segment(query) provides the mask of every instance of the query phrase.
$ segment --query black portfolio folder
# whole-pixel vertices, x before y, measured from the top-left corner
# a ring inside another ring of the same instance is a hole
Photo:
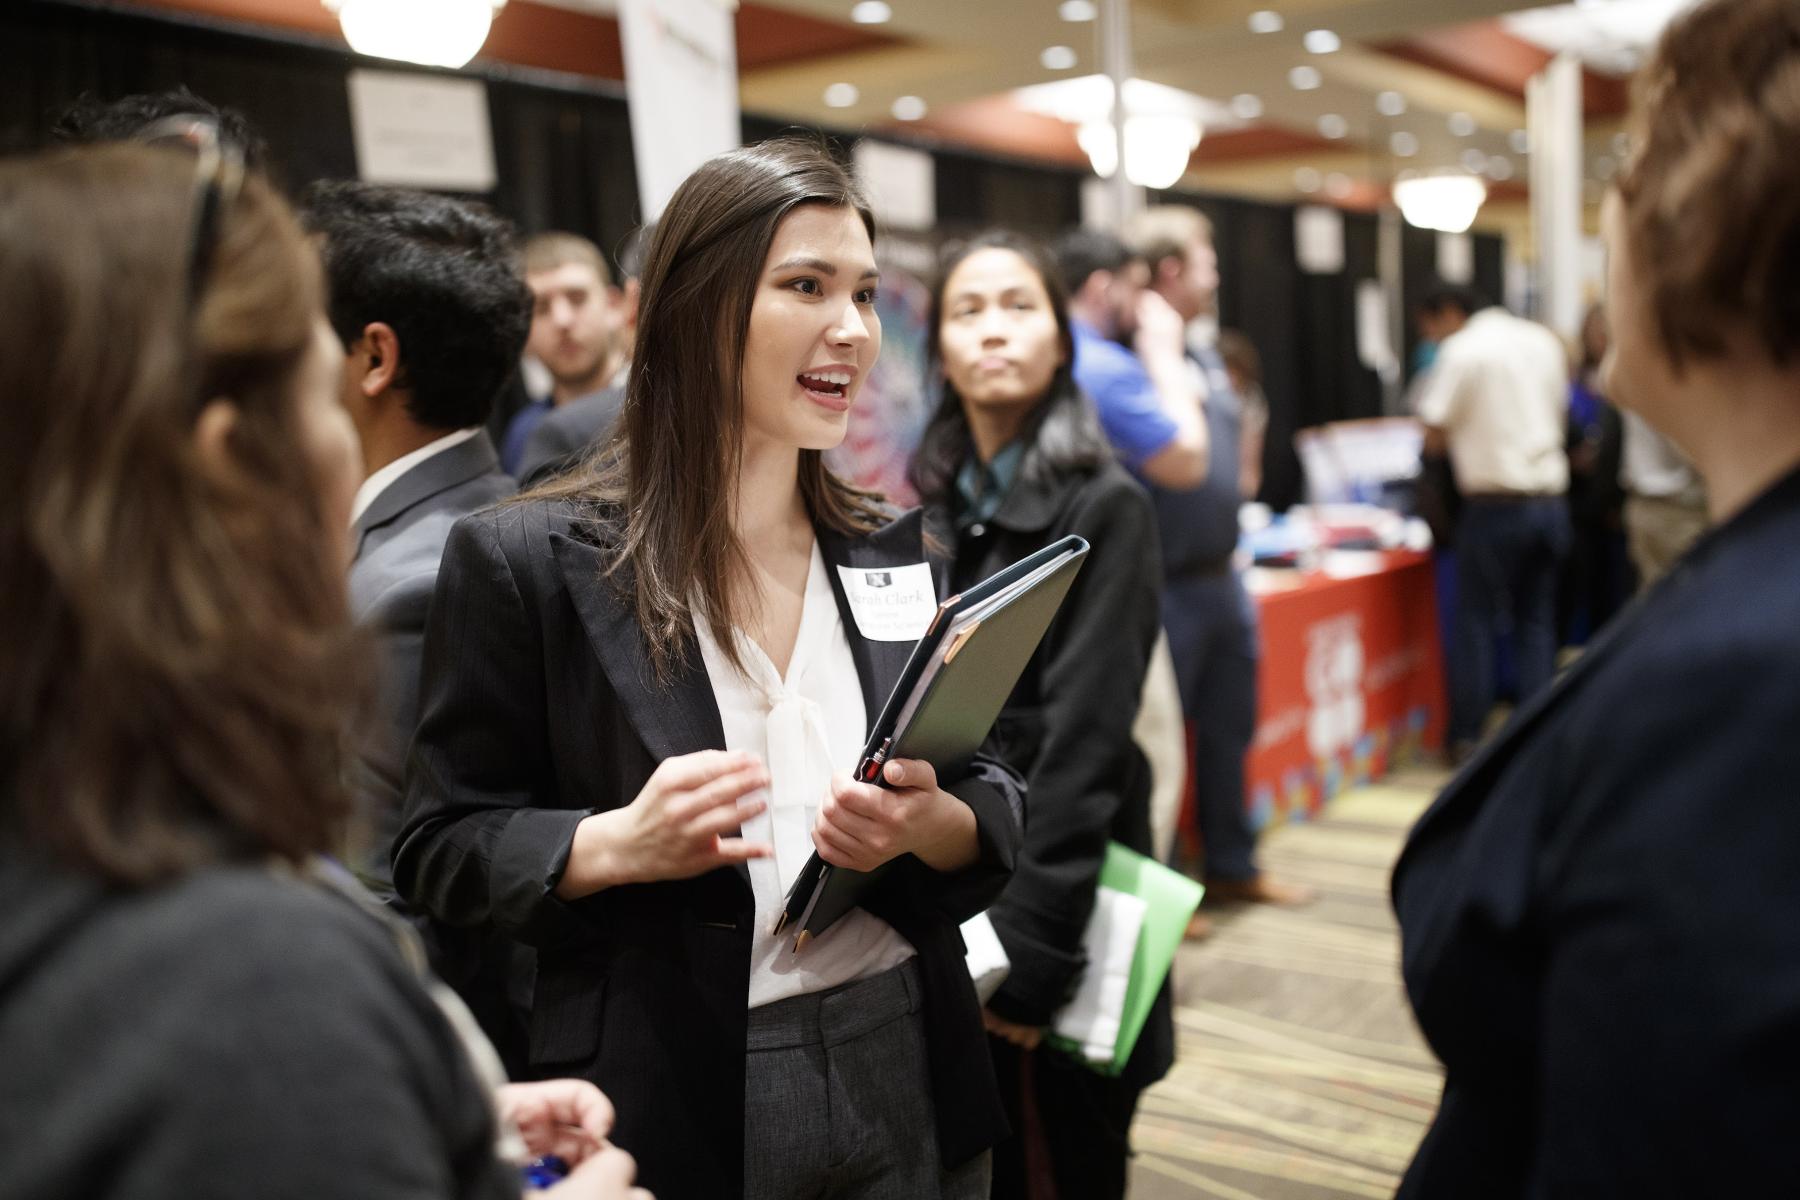
[[[961,774],[979,749],[1058,610],[1087,553],[1088,543],[1069,535],[941,603],[873,725],[855,774],[860,781],[881,785],[881,767],[892,758],[930,761],[940,779]],[[814,853],[803,867],[788,894],[775,932],[794,926],[796,952],[856,904],[862,894],[892,863],[869,873],[831,866]]]

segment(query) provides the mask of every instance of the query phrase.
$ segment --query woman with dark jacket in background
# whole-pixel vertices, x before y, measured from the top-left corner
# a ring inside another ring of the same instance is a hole
[[[1015,875],[989,915],[1011,962],[1010,973],[983,1013],[1014,1136],[995,1150],[995,1198],[1056,1195],[1094,1200],[1124,1195],[1130,1122],[1142,1089],[1165,1073],[1173,1058],[1171,1008],[1166,984],[1121,1078],[1108,1078],[1042,1043],[1044,1032],[1075,991],[1086,965],[1082,944],[1109,839],[1150,854],[1149,769],[1130,735],[1159,622],[1160,573],[1152,507],[1139,486],[1114,461],[1090,405],[1069,374],[1072,348],[1065,302],[1057,277],[1038,247],[1009,232],[991,232],[952,249],[933,297],[927,337],[944,382],[942,400],[923,437],[912,471],[934,534],[954,551],[946,592],[954,592],[1067,535],[1080,535],[1092,548],[1071,592],[998,721],[999,742],[1010,764],[1026,776],[1032,806]]]

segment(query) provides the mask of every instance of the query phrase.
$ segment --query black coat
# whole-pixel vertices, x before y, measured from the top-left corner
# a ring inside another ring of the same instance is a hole
[[[1025,778],[1032,799],[1025,840],[1013,878],[989,914],[1011,962],[1011,972],[988,1006],[999,1016],[1022,1024],[1047,1026],[1076,990],[1086,965],[1083,940],[1109,839],[1151,856],[1149,765],[1131,738],[1143,683],[1159,629],[1161,574],[1154,512],[1144,490],[1121,468],[1111,463],[1045,480],[1016,479],[993,519],[957,534],[951,511],[935,506],[929,517],[935,537],[955,547],[949,587],[957,591],[1071,533],[1087,539],[1091,550],[1067,597],[1003,711],[997,726],[1001,753]],[[1143,1086],[1164,1075],[1174,1056],[1171,1008],[1166,985],[1127,1066],[1126,1080]]]
[[[458,524],[447,546],[427,634],[423,694],[394,879],[402,894],[445,922],[493,927],[536,946],[540,956],[529,1032],[532,1074],[586,1076],[609,1093],[618,1111],[615,1140],[637,1157],[642,1184],[668,1200],[735,1196],[742,1190],[746,1025],[754,903],[747,867],[721,868],[689,880],[612,888],[568,904],[554,897],[577,823],[592,812],[629,805],[664,758],[726,745],[711,685],[695,649],[669,686],[656,685],[632,604],[628,570],[603,579],[618,526],[582,518],[567,502],[534,502],[478,514]],[[964,871],[943,875],[903,857],[865,904],[918,950],[940,1148],[946,1165],[965,1162],[1006,1133],[957,925],[992,901],[1011,871],[1021,834],[1022,785],[1010,769],[982,756],[964,778],[940,781],[973,809],[979,825],[980,859]],[[876,568],[925,561],[920,517],[914,512],[863,538],[818,533],[828,563]],[[904,664],[911,644],[861,638],[834,570],[829,573],[872,720]]]
[[[1553,686],[1521,710],[1506,731],[1466,766],[1419,822],[1394,873],[1394,897],[1403,932],[1405,982],[1423,1032],[1448,1069],[1441,1108],[1400,1192],[1419,1198],[1800,1196],[1800,930],[1800,788],[1793,761],[1800,714],[1800,475],[1796,473],[1704,539],[1672,574],[1612,624]]]

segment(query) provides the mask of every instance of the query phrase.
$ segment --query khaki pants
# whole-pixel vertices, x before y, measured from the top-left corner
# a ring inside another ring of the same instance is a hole
[[[1630,556],[1638,572],[1640,589],[1649,587],[1674,564],[1710,524],[1702,499],[1652,497],[1633,494],[1626,498],[1623,514]]]

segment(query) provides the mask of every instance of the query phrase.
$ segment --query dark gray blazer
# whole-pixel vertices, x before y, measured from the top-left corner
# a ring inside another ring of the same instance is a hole
[[[374,631],[379,641],[379,721],[361,737],[351,779],[367,844],[353,855],[356,871],[378,892],[391,892],[389,861],[393,836],[398,828],[406,753],[416,724],[422,638],[445,544],[454,521],[514,493],[514,481],[501,471],[491,439],[483,432],[414,466],[382,492],[355,523],[356,548],[348,582],[354,618]]]
[[[591,448],[610,434],[623,404],[625,386],[618,384],[554,409],[541,420],[528,438],[519,465],[519,478],[522,486],[529,487],[576,466]]]
[[[1440,1110],[1399,1192],[1406,1200],[1800,1195],[1800,923],[1800,790],[1794,758],[1800,706],[1800,471],[1702,539],[1664,580],[1611,624],[1561,677],[1518,712],[1506,730],[1465,766],[1418,823],[1393,876],[1406,983],[1420,1026],[1448,1071]]]
[[[607,572],[622,532],[614,513],[542,500],[483,512],[458,523],[449,540],[426,638],[421,720],[409,768],[405,821],[395,854],[395,882],[406,900],[448,924],[496,929],[539,950],[528,1037],[531,1075],[581,1075],[601,1085],[617,1106],[614,1140],[637,1158],[642,1186],[668,1198],[742,1195],[745,1057],[754,900],[747,867],[722,867],[692,879],[611,888],[570,904],[555,897],[577,825],[592,812],[629,805],[663,759],[726,745],[710,680],[694,651],[666,685],[655,680],[633,603],[629,568]],[[945,875],[903,855],[863,902],[916,948],[940,1149],[946,1165],[958,1165],[994,1144],[1007,1130],[958,926],[994,901],[1011,872],[1022,837],[1023,786],[1015,772],[990,757],[978,756],[965,776],[940,781],[977,816],[981,854],[970,868]],[[928,561],[917,511],[863,537],[817,532],[827,564],[875,568]],[[911,643],[867,641],[858,632],[836,570],[828,571],[871,722],[904,665]],[[756,1119],[782,1120],[778,1105]]]

